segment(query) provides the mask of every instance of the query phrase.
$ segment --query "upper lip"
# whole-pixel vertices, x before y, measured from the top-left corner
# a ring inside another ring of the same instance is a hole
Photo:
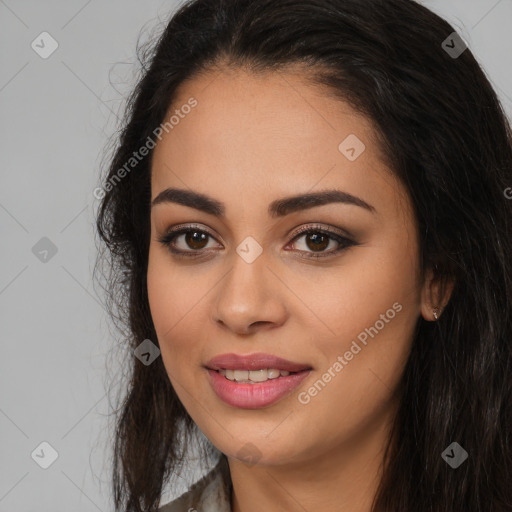
[[[309,365],[290,361],[270,354],[261,353],[257,353],[246,355],[242,355],[231,353],[227,354],[222,354],[215,357],[208,361],[205,366],[210,369],[215,370],[225,369],[240,370],[248,370],[271,369],[285,370],[291,372],[297,372],[312,369]]]

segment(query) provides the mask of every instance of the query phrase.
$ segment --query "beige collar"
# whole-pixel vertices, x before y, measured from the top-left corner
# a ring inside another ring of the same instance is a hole
[[[222,455],[216,466],[206,475],[201,479],[190,487],[188,491],[175,500],[159,508],[157,512],[231,512],[231,496],[232,484],[226,455]]]

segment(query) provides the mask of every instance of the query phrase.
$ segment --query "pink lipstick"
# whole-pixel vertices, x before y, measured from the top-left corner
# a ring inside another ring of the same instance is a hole
[[[234,407],[254,409],[270,406],[293,391],[308,376],[312,369],[310,365],[291,361],[268,354],[258,353],[247,355],[231,354],[218,355],[205,364],[213,390],[222,401]]]

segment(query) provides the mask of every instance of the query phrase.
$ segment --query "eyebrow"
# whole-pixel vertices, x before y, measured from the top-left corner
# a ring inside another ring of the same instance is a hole
[[[273,218],[282,217],[297,211],[307,209],[332,203],[340,203],[358,206],[373,213],[377,212],[375,208],[360,198],[340,190],[332,189],[311,193],[307,193],[274,200],[268,207],[268,215]],[[193,208],[201,211],[221,218],[225,218],[225,205],[217,200],[204,194],[188,190],[173,188],[167,188],[159,193],[156,198],[152,201],[151,207],[164,203],[175,203]]]

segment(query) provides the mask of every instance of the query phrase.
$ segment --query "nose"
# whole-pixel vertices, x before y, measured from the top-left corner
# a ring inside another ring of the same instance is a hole
[[[212,310],[214,322],[223,328],[238,334],[250,334],[257,331],[275,328],[284,324],[288,316],[288,310],[286,306],[287,294],[287,288],[268,266],[268,261],[263,254],[252,263],[248,263],[238,256],[234,258],[233,266],[219,283]]]

